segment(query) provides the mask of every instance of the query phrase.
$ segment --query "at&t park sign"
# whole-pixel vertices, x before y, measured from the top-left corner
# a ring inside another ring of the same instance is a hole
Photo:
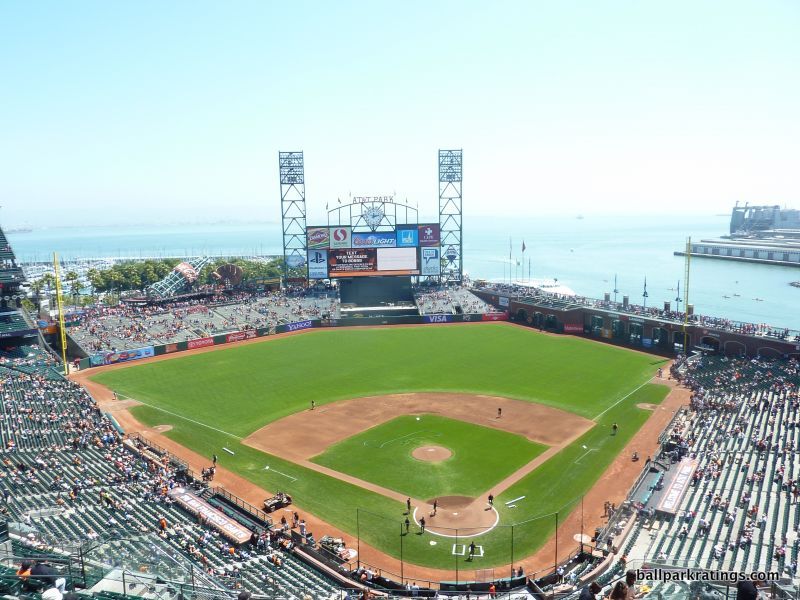
[[[395,195],[388,195],[386,196],[358,196],[352,197],[352,201],[354,204],[363,203],[395,203]]]

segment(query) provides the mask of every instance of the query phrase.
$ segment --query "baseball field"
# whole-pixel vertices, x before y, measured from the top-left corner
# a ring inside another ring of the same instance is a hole
[[[98,372],[91,379],[138,403],[131,410],[137,419],[148,426],[169,425],[168,437],[203,456],[219,455],[220,465],[272,492],[280,490],[292,494],[297,510],[313,515],[389,555],[417,565],[447,569],[465,560],[464,547],[473,539],[480,549],[470,568],[507,565],[535,552],[554,532],[558,518],[564,520],[651,414],[666,395],[669,388],[649,382],[664,359],[568,336],[551,336],[508,324],[481,324],[363,329],[326,329]],[[419,524],[422,516],[427,521],[424,533]],[[493,507],[486,500],[493,493]]]

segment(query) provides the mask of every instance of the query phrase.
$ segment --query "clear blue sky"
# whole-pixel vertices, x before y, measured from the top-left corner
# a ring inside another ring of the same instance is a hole
[[[465,209],[472,214],[591,213],[604,206],[619,212],[726,212],[735,200],[800,205],[800,1],[471,2],[37,2],[0,2],[0,219],[4,224],[103,223],[134,221],[279,220],[278,150],[305,150],[308,208],[319,213],[336,196],[396,193],[431,213],[436,211],[436,152],[440,147],[465,149]]]

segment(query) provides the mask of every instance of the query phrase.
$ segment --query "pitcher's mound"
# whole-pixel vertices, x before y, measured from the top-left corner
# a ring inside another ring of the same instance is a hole
[[[452,451],[442,446],[420,446],[412,451],[412,457],[418,460],[433,462],[439,462],[447,459],[452,456]]]

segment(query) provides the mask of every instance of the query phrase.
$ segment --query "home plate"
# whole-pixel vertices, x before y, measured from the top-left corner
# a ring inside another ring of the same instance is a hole
[[[455,516],[456,516],[460,513],[456,512],[451,513]]]

